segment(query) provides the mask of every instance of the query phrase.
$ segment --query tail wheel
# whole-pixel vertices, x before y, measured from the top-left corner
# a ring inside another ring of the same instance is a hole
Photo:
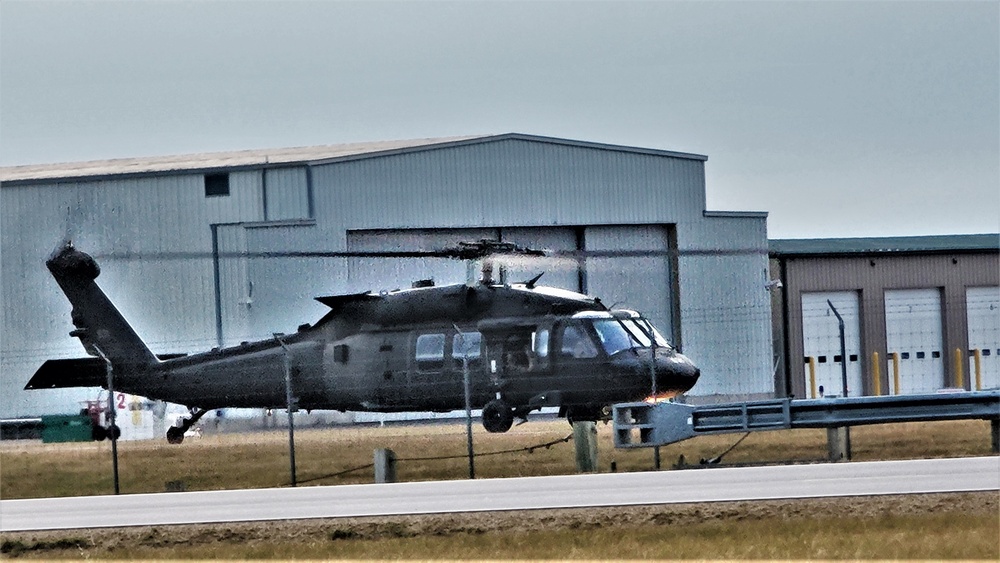
[[[513,414],[510,406],[502,400],[496,399],[486,404],[482,411],[482,422],[485,429],[491,433],[503,433],[507,431],[511,428],[513,421]]]
[[[171,426],[173,427],[168,428],[166,437],[169,444],[179,444],[183,442],[185,430],[184,428]]]

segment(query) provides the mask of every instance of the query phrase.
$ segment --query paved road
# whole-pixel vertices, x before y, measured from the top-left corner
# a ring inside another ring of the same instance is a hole
[[[0,501],[0,531],[12,531],[317,518],[607,506],[845,496],[1000,490],[1000,457],[994,457],[758,467],[458,481],[147,494]]]

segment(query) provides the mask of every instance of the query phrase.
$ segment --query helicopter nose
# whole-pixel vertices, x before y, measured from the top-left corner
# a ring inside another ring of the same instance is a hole
[[[700,377],[700,369],[688,358],[681,354],[674,354],[669,357],[657,362],[659,365],[657,371],[657,388],[664,391],[684,392],[692,388]]]

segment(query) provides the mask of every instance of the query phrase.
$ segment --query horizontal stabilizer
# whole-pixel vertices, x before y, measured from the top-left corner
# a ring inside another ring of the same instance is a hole
[[[107,385],[107,375],[105,362],[99,358],[84,358],[80,359],[59,359],[46,361],[35,373],[24,388],[26,390],[82,387],[103,387]]]

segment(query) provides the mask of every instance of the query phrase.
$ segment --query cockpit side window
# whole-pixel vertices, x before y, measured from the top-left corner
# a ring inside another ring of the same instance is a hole
[[[645,339],[645,344],[639,342],[637,338],[626,330],[618,320],[612,319],[594,321],[594,327],[604,349],[608,355],[613,355],[620,351],[630,349],[640,345],[644,346],[648,345],[648,339]]]
[[[429,370],[437,370],[443,367],[444,362],[445,334],[421,334],[416,338],[415,353],[415,358],[417,363],[418,369],[426,371]]]
[[[560,350],[562,354],[575,358],[593,358],[597,356],[597,350],[594,344],[581,325],[577,323],[563,325],[562,330],[561,348]]]

